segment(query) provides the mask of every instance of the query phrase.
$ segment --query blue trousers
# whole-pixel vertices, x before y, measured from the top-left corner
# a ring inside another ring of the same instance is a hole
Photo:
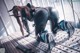
[[[45,28],[48,20],[50,20],[51,26],[51,31],[54,33],[56,33],[56,30],[55,29],[58,25],[57,21],[58,23],[58,17],[56,13],[50,10],[50,11],[47,10],[43,8],[43,9],[38,10],[35,14],[34,17],[35,29],[36,35],[38,35],[42,30],[43,32]]]

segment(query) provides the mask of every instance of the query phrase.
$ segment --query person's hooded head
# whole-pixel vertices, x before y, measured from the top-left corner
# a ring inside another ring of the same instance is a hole
[[[29,2],[26,6],[30,8],[31,10],[31,4]]]
[[[30,11],[31,13],[35,11],[36,10],[32,7],[34,6],[29,3],[28,2],[26,6],[30,9]]]

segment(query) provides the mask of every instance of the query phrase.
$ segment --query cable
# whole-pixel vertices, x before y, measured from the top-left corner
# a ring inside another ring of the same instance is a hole
[[[61,0],[62,10],[63,10],[64,20],[67,20],[65,18],[65,14],[63,4],[63,0]]]

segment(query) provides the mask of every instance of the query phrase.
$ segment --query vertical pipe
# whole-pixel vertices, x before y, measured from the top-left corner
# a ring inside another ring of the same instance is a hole
[[[49,7],[49,0],[47,0],[47,3]]]
[[[22,0],[21,1],[23,7],[23,4]]]
[[[14,25],[10,15],[8,11],[8,9],[4,0],[3,0],[4,4],[5,5],[10,18],[10,19],[15,31],[16,31],[16,29]]]
[[[74,21],[75,25],[76,25],[75,13],[74,12],[73,1],[71,0],[71,2],[73,14]],[[76,27],[77,26],[75,26],[75,27]]]
[[[54,1],[53,3],[54,7],[55,8],[56,8],[55,4],[55,0]]]
[[[39,8],[39,4],[38,1],[40,0],[36,0],[38,5]]]
[[[16,5],[14,1],[15,0],[12,0],[14,4],[15,5]]]
[[[5,26],[3,21],[1,17],[1,12],[0,15],[0,19],[6,32],[7,36],[9,35]]]
[[[30,0],[31,6],[32,4],[32,0]]]
[[[42,1],[42,4],[44,8],[44,4],[43,0]]]
[[[61,4],[63,12],[64,20],[67,20],[65,18],[65,14],[63,4],[63,0],[61,0]]]
[[[64,20],[66,21],[64,9],[63,4],[63,0],[61,0],[61,3],[63,12]],[[65,25],[65,21],[64,24],[65,28],[66,26]]]

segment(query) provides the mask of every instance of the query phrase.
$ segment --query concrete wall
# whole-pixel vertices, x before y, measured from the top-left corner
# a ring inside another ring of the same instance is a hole
[[[3,36],[7,36],[7,33],[5,27],[4,29],[4,25],[1,18],[1,13],[0,15],[0,40]]]
[[[13,3],[11,1],[13,0],[0,0],[0,19],[1,17],[0,22],[0,36],[2,36],[2,34],[6,32],[4,28],[5,25],[5,29],[6,28],[8,34],[12,34],[11,33],[15,32],[15,28],[12,21],[10,15],[9,17],[8,9],[10,7],[13,5],[9,3]],[[9,6],[7,9],[6,3],[8,3],[9,5],[7,6]],[[4,24],[4,26],[2,25]],[[6,33],[5,35],[7,35]],[[7,1],[8,2],[6,2],[6,1]],[[2,21],[1,22],[1,20],[2,20]],[[3,24],[2,23],[3,21]],[[2,32],[3,31],[5,32]]]

